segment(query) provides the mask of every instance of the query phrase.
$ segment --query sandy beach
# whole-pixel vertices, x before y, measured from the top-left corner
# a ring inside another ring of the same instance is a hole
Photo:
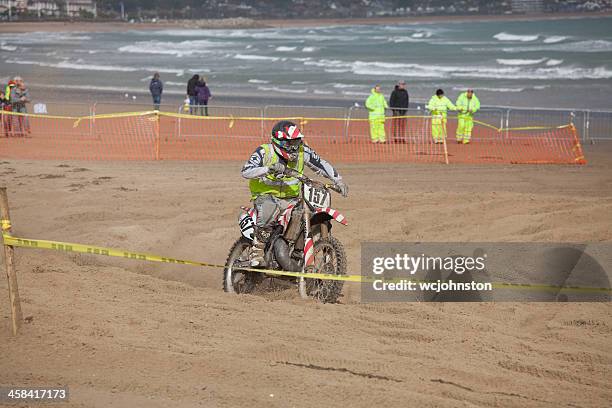
[[[75,408],[310,407],[573,407],[608,407],[612,398],[612,307],[609,302],[559,303],[362,303],[359,284],[346,284],[339,304],[322,304],[300,298],[295,289],[238,296],[222,292],[222,270],[43,250],[16,248],[16,266],[25,322],[19,337],[11,337],[7,279],[0,278],[0,384],[26,386],[70,386],[70,402],[56,406]],[[14,236],[106,246],[222,265],[240,232],[237,222],[240,207],[249,205],[248,183],[239,175],[244,161],[172,160],[180,156],[160,156],[159,152],[188,152],[182,159],[197,158],[198,151],[211,152],[210,145],[159,137],[180,128],[186,138],[205,134],[188,120],[164,122],[165,128],[143,117],[136,128],[118,120],[113,132],[119,142],[105,134],[100,120],[90,133],[80,133],[87,120],[32,118],[32,134],[0,142],[18,149],[0,151],[0,186],[7,186]],[[588,165],[486,164],[498,156],[479,154],[480,164],[441,164],[443,155],[414,154],[419,160],[440,159],[427,164],[381,162],[353,164],[335,163],[351,190],[348,198],[333,196],[333,205],[347,217],[348,226],[335,225],[333,232],[346,248],[349,274],[360,274],[363,242],[530,242],[612,243],[612,142],[583,146]],[[0,33],[47,32],[112,32],[182,28],[272,28],[346,25],[564,19],[607,16],[611,13],[513,16],[489,16],[209,22],[178,21],[157,23],[22,22],[0,24]],[[129,92],[109,80],[108,87],[56,87],[48,75],[53,69],[37,65],[25,82],[46,85],[30,89],[33,101],[46,103],[49,115],[82,116],[105,113],[149,111],[152,107],[145,70]],[[288,115],[324,106],[347,108],[366,99],[358,95],[341,98],[278,92],[278,96],[244,92],[239,86],[226,93],[212,78],[210,112],[217,115],[259,115],[262,111],[235,108],[271,105],[309,105],[310,109],[272,107],[266,114]],[[208,135],[216,148],[235,153],[234,158],[256,146],[258,135],[270,135],[258,121],[250,128],[232,118]],[[24,160],[6,157],[36,157],[46,151],[61,157],[126,158],[111,152],[156,152],[161,160],[129,161]],[[564,112],[546,116],[532,110],[529,125],[563,126],[569,118]],[[177,87],[163,96],[163,111],[177,112],[185,96]],[[315,143],[329,131],[310,119],[306,134]],[[461,148],[484,149],[476,136],[470,145],[449,145],[453,161]],[[238,134],[238,149],[223,139],[221,130]],[[328,143],[320,155],[332,154],[346,145]],[[163,80],[183,82],[189,77],[165,75]],[[380,156],[396,144],[375,145]],[[369,127],[365,119],[359,135],[368,140]],[[521,148],[506,134],[508,151]],[[588,119],[579,115],[578,127]],[[489,121],[484,111],[476,117]],[[355,149],[355,158],[367,156]],[[544,143],[543,152],[555,151]]]
[[[74,255],[48,251],[17,249],[17,268],[26,324],[19,338],[10,338],[6,279],[0,285],[0,351],[3,357],[0,384],[69,384],[72,397],[68,407],[216,407],[405,406],[440,407],[473,406],[534,407],[566,406],[605,407],[611,399],[612,331],[611,311],[609,303],[531,304],[506,303],[452,304],[360,304],[358,287],[346,286],[342,304],[326,305],[300,300],[293,291],[252,296],[235,296],[222,293],[220,270],[127,261],[113,258]],[[360,269],[360,242],[383,240],[406,241],[444,241],[589,242],[612,241],[612,165],[610,144],[587,146],[588,166],[346,165],[339,166],[352,190],[349,199],[335,198],[335,205],[348,217],[349,227],[334,230],[346,247],[351,274]],[[238,174],[241,162],[92,162],[3,160],[0,164],[0,185],[8,186],[15,235],[105,245],[222,264],[238,232],[235,215],[248,200],[246,183]]]

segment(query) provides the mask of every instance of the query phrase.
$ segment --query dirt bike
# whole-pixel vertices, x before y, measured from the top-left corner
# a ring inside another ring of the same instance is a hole
[[[297,178],[301,183],[300,194],[278,217],[265,248],[266,269],[297,272],[345,275],[347,266],[345,251],[340,241],[331,235],[332,220],[347,225],[344,215],[331,208],[331,191],[341,192],[335,185],[322,183],[288,168],[284,174]],[[313,298],[324,303],[335,303],[341,295],[343,282],[331,280],[309,279],[275,275],[241,269],[250,267],[249,255],[251,250],[257,216],[256,209],[244,207],[239,219],[239,224],[242,235],[232,246],[225,265],[223,281],[224,291],[231,293],[251,293],[266,281],[272,286],[281,281],[285,284],[297,285],[301,296],[305,298]]]

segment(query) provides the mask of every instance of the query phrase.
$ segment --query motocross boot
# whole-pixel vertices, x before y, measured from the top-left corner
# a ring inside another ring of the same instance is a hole
[[[251,267],[257,267],[264,268],[266,267],[265,254],[265,248],[270,237],[271,231],[259,227],[255,227],[253,243],[252,246],[249,259]]]

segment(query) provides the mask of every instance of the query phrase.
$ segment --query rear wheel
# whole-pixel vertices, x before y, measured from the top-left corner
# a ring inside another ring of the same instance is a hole
[[[258,273],[245,271],[239,268],[249,267],[249,253],[251,249],[251,242],[244,237],[240,237],[233,245],[226,261],[223,279],[223,288],[225,292],[238,294],[243,293],[251,293],[255,290],[259,278]]]
[[[305,269],[305,273],[319,273],[339,275],[346,275],[347,261],[344,249],[340,241],[334,237],[330,236],[329,237],[320,239],[315,242],[313,250],[313,263]],[[306,279],[305,283],[307,295],[323,303],[336,303],[341,295],[344,281],[313,279]]]

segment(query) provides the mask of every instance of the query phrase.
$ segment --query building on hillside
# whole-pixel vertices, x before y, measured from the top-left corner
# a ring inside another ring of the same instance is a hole
[[[27,10],[27,0],[0,0],[0,10],[3,12],[9,9],[9,5],[15,11],[19,13],[24,11]]]
[[[511,0],[511,8],[513,13],[522,13],[526,14],[535,13],[540,13],[544,11],[544,0]]]
[[[97,9],[95,1],[91,0],[66,0],[65,12],[68,16],[73,17],[77,17],[84,13],[92,14],[95,18],[97,14]]]
[[[59,16],[61,11],[59,6],[56,1],[44,0],[36,0],[34,1],[29,1],[27,6],[27,10],[31,13],[37,13],[38,17],[49,16]]]

